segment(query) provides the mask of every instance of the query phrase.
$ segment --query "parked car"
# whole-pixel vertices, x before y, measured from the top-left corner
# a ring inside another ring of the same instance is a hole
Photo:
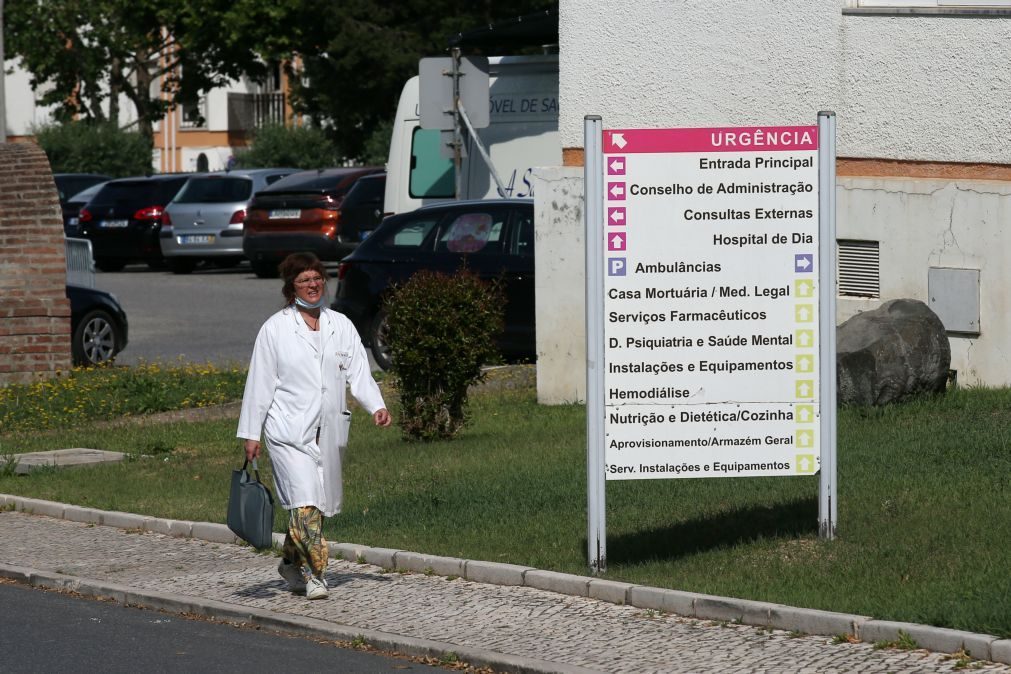
[[[341,205],[340,223],[342,236],[347,239],[361,241],[368,237],[381,223],[384,217],[383,208],[386,180],[386,172],[363,176],[358,179],[347,193]]]
[[[345,196],[360,177],[383,172],[378,168],[332,168],[300,172],[285,177],[257,194],[250,204],[244,225],[243,250],[258,277],[268,278],[277,276],[277,264],[292,252],[313,252],[323,261],[338,261],[358,244],[357,231],[352,235],[344,231],[342,206]]]
[[[106,175],[89,173],[54,173],[53,177],[56,185],[61,206],[67,202],[71,197],[96,184],[106,182],[112,178]]]
[[[66,284],[66,291],[71,307],[71,348],[73,364],[80,366],[98,365],[112,361],[118,353],[126,347],[128,340],[128,323],[126,314],[115,297],[109,293],[89,287]]]
[[[69,197],[66,202],[61,204],[64,224],[64,231],[66,237],[80,238],[79,212],[101,188],[107,181],[95,183],[95,184]]]
[[[504,356],[516,359],[532,359],[536,356],[534,289],[534,220],[532,200],[511,199],[444,202],[389,217],[338,266],[335,298],[332,308],[345,314],[355,325],[364,343],[369,346],[378,365],[386,370],[390,364],[389,348],[384,338],[386,316],[383,307],[384,295],[391,285],[404,281],[421,269],[453,274],[463,266],[485,280],[502,279],[506,298],[505,329],[498,343]]]
[[[193,174],[163,174],[147,177],[138,177],[113,180],[105,184],[79,212],[80,235],[91,240],[96,267],[103,271],[119,271],[130,261],[143,261],[156,268],[164,264],[159,241],[160,222],[165,207]]]
[[[177,274],[190,273],[202,261],[213,262],[221,266],[235,265],[244,259],[242,238],[244,221],[249,203],[254,194],[298,170],[280,168],[240,170],[192,177],[166,207],[161,217],[160,244],[161,251],[170,269]]]

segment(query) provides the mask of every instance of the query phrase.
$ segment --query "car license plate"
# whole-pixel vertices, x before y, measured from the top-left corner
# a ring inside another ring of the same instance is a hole
[[[215,239],[214,235],[181,235],[179,238],[179,244],[209,244],[214,243]]]
[[[275,209],[270,211],[269,212],[268,219],[296,219],[300,217],[301,213],[300,209]]]
[[[128,226],[129,222],[127,219],[117,219],[115,220],[103,220],[99,222],[99,227],[106,228],[124,228]]]

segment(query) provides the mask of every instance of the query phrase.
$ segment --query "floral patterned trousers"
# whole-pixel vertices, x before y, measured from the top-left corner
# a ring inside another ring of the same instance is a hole
[[[328,562],[328,546],[322,535],[323,516],[321,511],[313,506],[292,508],[289,512],[288,530],[282,549],[283,559],[298,566],[306,581],[312,576],[322,578]]]

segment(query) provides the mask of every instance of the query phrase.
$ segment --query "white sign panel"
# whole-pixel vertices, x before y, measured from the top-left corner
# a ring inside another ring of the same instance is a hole
[[[612,130],[603,132],[604,339],[605,473],[608,479],[793,475],[812,475],[819,469],[818,196],[818,126]]]

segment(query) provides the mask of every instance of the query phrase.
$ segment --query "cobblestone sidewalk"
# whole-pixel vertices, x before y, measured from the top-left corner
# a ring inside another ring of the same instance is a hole
[[[202,602],[239,606],[314,625],[327,623],[365,632],[380,631],[404,640],[426,640],[485,653],[504,670],[546,671],[657,672],[910,672],[956,672],[965,664],[947,654],[877,648],[867,643],[834,643],[831,637],[797,635],[777,630],[693,619],[531,588],[500,586],[419,573],[385,572],[377,566],[332,560],[326,576],[332,588],[329,600],[311,601],[289,594],[275,570],[277,558],[245,547],[82,523],[11,511],[0,513],[0,576],[21,568],[104,582],[162,596],[176,596],[198,612]],[[1009,665],[974,662],[975,671],[1011,673]]]

